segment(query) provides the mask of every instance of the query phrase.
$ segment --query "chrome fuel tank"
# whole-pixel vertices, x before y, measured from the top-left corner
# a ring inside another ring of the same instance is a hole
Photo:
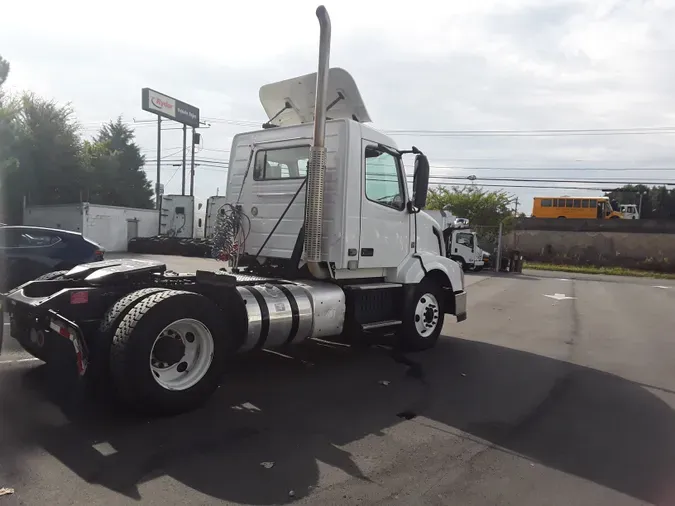
[[[238,352],[244,352],[257,348],[274,349],[293,343],[299,343],[309,338],[335,336],[341,333],[344,325],[345,309],[345,294],[339,286],[328,283],[310,281],[306,282],[274,284],[270,283],[236,287],[245,304],[248,324],[246,337]]]

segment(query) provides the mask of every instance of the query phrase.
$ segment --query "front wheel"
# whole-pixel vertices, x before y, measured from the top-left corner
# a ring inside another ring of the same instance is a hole
[[[110,352],[110,369],[116,392],[120,399],[139,410],[153,414],[175,414],[191,410],[204,403],[217,388],[229,347],[224,317],[220,309],[204,296],[189,292],[166,290],[148,296],[137,302],[120,322],[114,336]]]
[[[443,295],[441,285],[431,278],[425,278],[417,285],[413,296],[405,311],[403,323],[399,336],[399,344],[406,351],[422,351],[434,347],[440,335],[444,321],[444,309],[442,305]]]

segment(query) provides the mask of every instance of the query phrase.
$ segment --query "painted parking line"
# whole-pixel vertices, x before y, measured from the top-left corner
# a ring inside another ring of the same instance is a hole
[[[5,365],[23,363],[36,361],[40,360],[34,357],[30,358],[14,359],[0,360],[0,365]]]

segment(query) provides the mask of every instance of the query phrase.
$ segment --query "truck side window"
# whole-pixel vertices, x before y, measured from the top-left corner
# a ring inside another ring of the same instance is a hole
[[[472,234],[466,233],[461,233],[457,235],[457,242],[458,244],[466,246],[470,248],[473,248],[473,238]]]
[[[377,203],[394,209],[401,210],[405,208],[403,184],[400,167],[400,163],[398,159],[389,153],[379,151],[371,147],[367,147],[365,154],[365,192],[366,198]]]
[[[269,180],[292,179],[301,179],[307,176],[307,167],[309,156],[309,146],[297,146],[293,147],[260,150],[256,152],[254,166],[253,177],[255,181]]]

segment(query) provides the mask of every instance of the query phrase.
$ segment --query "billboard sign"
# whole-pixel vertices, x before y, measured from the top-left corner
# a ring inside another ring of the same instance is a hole
[[[195,127],[199,127],[199,109],[193,106],[158,92],[149,88],[142,88],[142,109],[144,110],[189,126]]]

